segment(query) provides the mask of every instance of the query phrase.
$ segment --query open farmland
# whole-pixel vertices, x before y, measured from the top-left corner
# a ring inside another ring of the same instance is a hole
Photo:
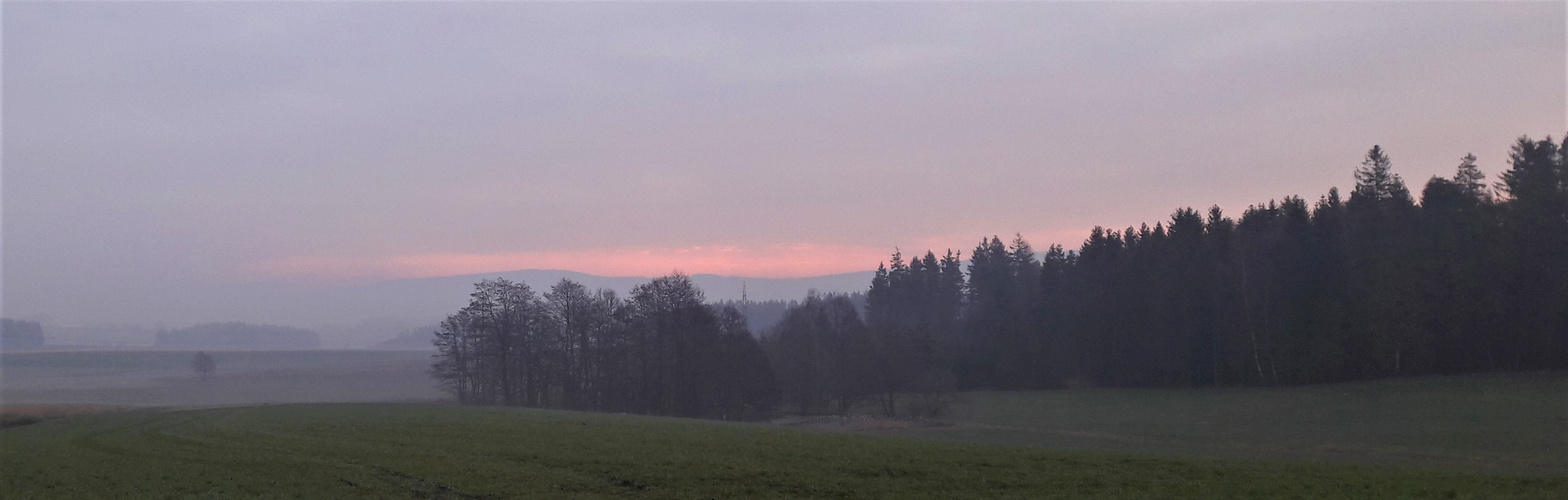
[[[917,440],[728,423],[538,410],[480,408],[437,405],[316,404],[163,411],[143,410],[61,417],[0,431],[0,495],[9,498],[176,498],[199,497],[381,498],[781,498],[1259,498],[1554,498],[1568,492],[1568,478],[1487,475],[1350,465],[1154,457]]]
[[[211,351],[217,363],[216,374],[204,382],[191,367],[192,351],[130,351],[0,352],[0,402],[8,406],[20,404],[78,404],[156,406],[194,406],[265,403],[328,402],[425,401],[445,398],[427,372],[430,365],[430,353],[417,351],[312,350],[308,351]]]
[[[164,407],[304,402],[436,401],[444,397],[426,375],[428,353],[386,351],[216,352],[219,374],[205,383],[189,368],[190,351],[5,353],[4,412],[26,424],[0,430],[5,498],[246,496],[488,498],[556,496],[737,497],[1258,497],[1560,497],[1568,493],[1568,374],[1415,378],[1292,388],[1201,390],[1100,389],[966,393],[943,421],[913,422],[864,421],[835,432],[774,426],[517,409],[385,404],[278,405],[184,410]]]
[[[1560,475],[1568,472],[1568,374],[1521,374],[1399,379],[1305,387],[1207,390],[1111,389],[965,393],[943,421],[911,424],[876,421],[822,427],[916,438],[1061,449],[1222,458],[1300,460]],[[6,413],[49,416],[67,403],[71,413],[96,406],[160,407],[313,402],[398,402],[447,400],[427,375],[429,353],[400,351],[214,351],[220,367],[212,380],[203,383],[190,366],[191,351],[65,351],[0,354],[0,400]]]

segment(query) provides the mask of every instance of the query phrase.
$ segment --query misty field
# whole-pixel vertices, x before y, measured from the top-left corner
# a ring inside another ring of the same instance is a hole
[[[1568,475],[1568,374],[1554,373],[1412,378],[1289,388],[1195,390],[1189,389],[1093,389],[1029,392],[986,392],[966,394],[949,419],[955,425],[910,428],[890,433],[912,437],[1050,448],[1237,458],[1259,458],[1403,465],[1453,469]]]
[[[0,354],[0,411],[24,424],[0,430],[0,498],[236,497],[246,496],[475,498],[643,496],[653,498],[805,497],[972,498],[1107,497],[1537,497],[1568,497],[1568,373],[1398,379],[1294,388],[1187,390],[1121,389],[966,393],[942,421],[876,423],[847,432],[676,419],[428,404],[296,404],[194,409],[168,407],[313,402],[437,401],[446,398],[428,378],[429,353],[386,351],[215,352],[218,374],[204,383],[190,367],[191,351],[80,351]]]
[[[193,351],[123,351],[0,352],[0,402],[7,404],[80,404],[146,406],[195,406],[268,403],[426,401],[446,398],[427,373],[431,361],[429,352],[413,351],[310,350],[306,351],[210,351],[217,364],[214,376],[204,382],[191,366]]]
[[[774,497],[841,498],[1147,498],[1551,498],[1568,491],[1568,479],[1413,470],[1353,465],[1155,457],[908,439],[704,421],[536,410],[393,404],[311,404],[188,410],[141,410],[61,417],[0,431],[0,495],[9,498],[174,498],[178,497],[425,498],[751,498]]]

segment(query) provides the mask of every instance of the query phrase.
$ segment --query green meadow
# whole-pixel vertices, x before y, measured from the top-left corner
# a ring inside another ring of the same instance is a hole
[[[4,353],[0,383],[5,425],[0,432],[0,498],[1219,498],[1568,498],[1568,374],[1431,377],[1291,388],[1199,390],[1104,389],[963,393],[949,415],[939,420],[785,419],[770,423],[739,423],[427,403],[443,398],[426,374],[428,352],[218,352],[219,374],[204,383],[189,369],[190,352],[80,352]]]
[[[973,498],[1551,498],[1568,493],[1568,478],[1546,476],[1474,473],[1358,465],[1259,460],[1234,460],[1052,450],[784,428],[760,425],[554,411],[398,404],[306,404],[182,410],[135,410],[59,417],[0,431],[0,496],[7,498]]]
[[[1568,475],[1568,374],[1552,373],[1410,378],[1300,387],[1240,389],[1091,389],[1029,392],[986,392],[965,394],[948,420],[952,425],[923,426],[886,432],[912,437],[1050,448],[1233,458],[1254,458],[1395,465],[1463,471],[1483,471]]]

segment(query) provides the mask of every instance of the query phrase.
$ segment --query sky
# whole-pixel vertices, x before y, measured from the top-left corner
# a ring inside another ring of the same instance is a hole
[[[1121,227],[1164,220],[1178,207],[1219,205],[1234,216],[1251,204],[1296,194],[1313,200],[1334,186],[1346,189],[1366,149],[1381,144],[1414,192],[1432,175],[1448,175],[1468,152],[1492,175],[1505,169],[1507,147],[1520,135],[1560,137],[1568,128],[1568,22],[1563,2],[1275,2],[805,3],[442,3],[4,2],[0,302],[5,314],[100,318],[88,304],[136,295],[187,294],[229,284],[324,286],[521,269],[563,269],[610,276],[654,276],[672,271],[763,277],[800,277],[872,269],[892,251],[970,250],[982,236],[1021,234],[1040,250],[1053,243],[1075,249],[1093,226]]]

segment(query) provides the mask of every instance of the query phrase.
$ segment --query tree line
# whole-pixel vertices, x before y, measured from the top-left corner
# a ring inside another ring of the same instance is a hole
[[[713,307],[705,303],[703,293],[683,274],[671,274],[634,287],[625,299],[606,289],[592,290],[565,278],[540,295],[524,283],[500,279],[478,282],[467,306],[444,320],[436,332],[437,360],[431,372],[462,403],[508,405],[728,419],[746,418],[771,412],[779,398],[768,361],[741,314],[732,307]]]
[[[35,321],[17,320],[9,318],[0,318],[0,350],[25,350],[42,348],[45,344],[45,338],[41,324]]]
[[[854,295],[809,295],[804,302],[786,311],[782,319],[763,338],[763,344],[773,363],[786,409],[802,414],[849,412],[858,405],[868,404],[870,410],[886,416],[936,416],[949,404],[957,383],[953,373],[952,341],[956,339],[964,303],[965,277],[957,254],[950,252],[939,260],[929,251],[925,257],[905,264],[900,253],[893,254],[891,271],[884,265],[878,270],[864,299],[863,315]]]
[[[1513,144],[1508,168],[1492,186],[1471,155],[1460,160],[1453,177],[1434,177],[1425,184],[1418,204],[1381,147],[1373,146],[1355,173],[1356,184],[1347,201],[1335,188],[1314,202],[1294,196],[1249,207],[1235,220],[1213,206],[1205,214],[1187,207],[1174,212],[1169,220],[1118,231],[1096,227],[1076,251],[1054,245],[1039,255],[1020,237],[1007,244],[996,237],[982,240],[971,253],[961,293],[957,293],[957,259],[926,256],[906,264],[899,253],[879,269],[869,295],[867,315],[873,328],[902,328],[918,338],[936,338],[959,388],[1027,389],[1087,385],[1170,387],[1305,384],[1412,375],[1568,369],[1568,145],[1525,137]]]
[[[160,347],[217,349],[315,349],[321,346],[319,333],[311,330],[273,325],[252,324],[239,322],[201,324],[182,329],[157,331],[154,345]]]
[[[955,389],[1038,389],[1080,386],[1186,387],[1303,384],[1413,375],[1568,368],[1568,171],[1563,144],[1522,138],[1515,144],[1500,182],[1490,187],[1472,155],[1461,159],[1452,178],[1430,178],[1417,204],[1386,153],[1375,145],[1355,172],[1356,186],[1346,201],[1335,188],[1312,204],[1297,196],[1248,207],[1237,220],[1219,210],[1178,209],[1169,220],[1118,231],[1095,227],[1077,250],[1055,245],[1038,254],[1023,237],[982,239],[965,261],[954,251],[906,259],[898,250],[876,270],[861,312],[843,296],[813,296],[791,309],[762,340],[776,371],[786,409],[800,413],[841,412],[870,401],[886,416],[939,413]]]
[[[871,408],[888,416],[935,414],[950,402],[954,390],[1035,389],[1079,386],[1186,387],[1289,385],[1415,375],[1568,369],[1568,144],[1524,137],[1512,146],[1508,168],[1492,186],[1472,155],[1461,159],[1453,176],[1428,179],[1417,202],[1380,146],[1368,150],[1347,200],[1335,188],[1312,203],[1296,195],[1249,207],[1234,219],[1218,208],[1177,210],[1167,220],[1114,231],[1096,226],[1077,250],[1054,245],[1039,254],[1022,238],[983,238],[966,259],[952,250],[909,258],[896,250],[877,270],[865,295],[811,295],[786,307],[777,323],[756,340],[734,306],[705,306],[701,292],[679,273],[638,286],[626,300],[564,280],[540,298],[524,284],[497,280],[480,282],[469,306],[440,325],[436,374],[462,401],[727,418],[766,414],[776,407],[804,414]]]

